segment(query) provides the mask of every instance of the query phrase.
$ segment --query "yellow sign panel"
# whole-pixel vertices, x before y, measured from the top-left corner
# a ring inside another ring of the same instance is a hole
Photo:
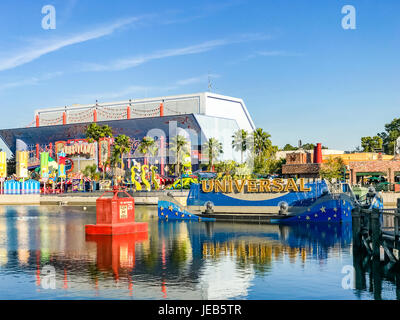
[[[17,177],[22,178],[27,178],[28,176],[28,152],[26,151],[17,151],[16,154],[16,173]]]
[[[7,177],[7,163],[6,152],[2,151],[1,153],[0,151],[0,177],[3,178]]]

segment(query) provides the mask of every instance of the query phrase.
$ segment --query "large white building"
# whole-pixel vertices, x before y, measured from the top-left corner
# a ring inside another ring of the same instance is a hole
[[[171,126],[175,125],[177,130],[187,135],[191,142],[193,160],[203,155],[201,148],[208,139],[215,138],[222,143],[223,152],[218,159],[223,160],[240,160],[240,153],[232,149],[232,135],[240,129],[250,132],[254,130],[255,126],[243,100],[241,99],[208,92],[140,99],[82,105],[76,105],[42,109],[35,110],[35,119],[29,127],[4,130],[0,130],[0,136],[13,154],[17,148],[17,141],[29,147],[26,148],[34,153],[59,141],[84,138],[87,125],[93,122],[110,125],[113,129],[115,134],[124,134],[139,142],[143,137],[154,131],[164,133],[168,144],[169,138],[181,133],[171,131]],[[160,138],[159,134],[154,138]]]
[[[97,121],[118,120],[132,118],[154,117],[160,115],[160,106],[163,102],[163,116],[189,114],[197,114],[221,118],[231,119],[235,120],[239,128],[249,131],[253,131],[255,126],[252,120],[243,100],[241,99],[208,92],[200,93],[168,96],[103,103],[99,103],[83,105],[76,105],[52,108],[41,109],[35,110],[35,115],[39,120],[39,126],[63,124],[63,114],[65,112],[66,118],[64,124],[90,122],[94,120],[93,111],[96,110],[97,116]]]

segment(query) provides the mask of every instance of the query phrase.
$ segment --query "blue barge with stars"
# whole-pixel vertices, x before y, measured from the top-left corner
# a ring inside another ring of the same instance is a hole
[[[286,182],[282,178],[277,182],[273,181],[265,182],[258,180],[248,180],[244,183],[234,181],[230,182],[231,188],[226,181],[225,186],[220,182],[214,182],[214,186],[210,186],[211,182],[207,181],[202,184],[192,184],[187,201],[187,210],[205,218],[215,218],[216,220],[267,223],[284,223],[317,222],[339,223],[351,221],[351,211],[358,202],[348,184],[330,185],[325,180],[306,183],[301,179],[300,183],[292,179]],[[373,201],[375,206],[382,207],[381,203],[378,198]],[[272,187],[267,189],[266,186]]]

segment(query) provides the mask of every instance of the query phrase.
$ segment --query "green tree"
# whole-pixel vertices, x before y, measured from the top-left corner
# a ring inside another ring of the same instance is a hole
[[[98,171],[97,170],[97,165],[95,164],[91,165],[87,165],[82,172],[84,176],[92,180],[91,188],[93,192],[94,187],[93,183],[95,182],[93,181],[97,181],[100,179],[100,175]]]
[[[366,137],[362,137],[361,140],[361,147],[363,148],[363,152],[375,152],[375,150],[381,150],[383,146],[383,140],[381,137],[377,136],[372,137],[368,136]]]
[[[10,176],[16,173],[16,160],[15,155],[12,155],[9,159],[8,158],[6,162],[7,164],[7,176]]]
[[[215,138],[211,137],[207,142],[203,144],[203,149],[204,153],[208,155],[208,162],[209,160],[208,170],[214,166],[215,161],[219,160],[218,159],[219,155],[223,154],[223,147],[221,142],[220,142]]]
[[[86,139],[90,142],[96,141],[98,143],[101,138],[109,138],[113,137],[112,128],[107,125],[104,125],[100,126],[96,123],[91,123],[87,128],[85,133],[86,137]],[[107,160],[105,158],[102,164],[103,168],[103,180],[105,176],[105,171],[107,164],[106,165]]]
[[[114,184],[116,184],[116,177],[115,177],[118,166],[118,164],[121,164],[121,170],[123,167],[123,156],[125,153],[129,153],[131,146],[130,139],[128,136],[121,134],[123,135],[118,135],[114,140],[112,156],[111,158],[111,162],[113,165],[115,170],[114,171]]]
[[[254,131],[253,135],[254,141],[254,151],[257,156],[263,155],[266,151],[270,151],[272,147],[272,143],[270,139],[271,135],[267,132],[265,132],[262,128],[258,128]]]
[[[394,154],[394,149],[396,140],[400,135],[400,118],[394,118],[390,123],[386,124],[385,125],[385,132],[379,133],[378,134],[379,137],[383,139],[383,144],[384,152],[388,154]]]
[[[249,133],[245,130],[241,129],[237,131],[232,136],[232,145],[235,151],[240,151],[241,153],[241,163],[245,162],[244,161],[244,154],[248,149],[248,145],[247,140]]]
[[[180,167],[181,159],[190,152],[190,147],[188,142],[185,137],[181,135],[176,135],[178,136],[172,137],[170,143],[170,147],[169,149],[175,153],[176,157],[176,169],[175,173],[179,176],[181,168]]]
[[[302,144],[302,149],[305,150],[314,150],[315,146],[315,144],[311,143],[307,143],[303,145]]]
[[[298,150],[298,148],[293,146],[290,144],[286,144],[283,148],[282,150],[285,151],[293,151]]]
[[[304,143],[301,148],[304,150],[313,150],[316,145],[312,143]],[[282,150],[285,151],[295,151],[300,149],[297,147],[295,147],[289,144],[286,144],[283,148]],[[322,146],[321,149],[328,149],[328,147],[324,146]]]
[[[143,154],[147,159],[150,153],[154,157],[158,150],[158,148],[153,138],[145,136],[141,141],[141,142],[138,148],[139,152]]]
[[[278,150],[278,146],[273,146],[270,139],[271,135],[260,128],[257,128],[252,135],[254,139],[254,149],[251,156],[253,157],[254,168],[253,173],[258,174],[268,174],[275,170],[275,161],[276,163],[275,155]]]
[[[331,181],[334,179],[339,179],[343,177],[343,174],[345,165],[342,159],[338,157],[334,158],[330,158],[326,163],[323,163],[320,172],[320,177],[329,181]]]
[[[104,125],[100,126],[96,123],[91,123],[86,130],[85,134],[87,139],[90,141],[94,141],[99,142],[100,139],[106,137],[111,137],[113,136],[112,132],[112,128],[107,125]]]

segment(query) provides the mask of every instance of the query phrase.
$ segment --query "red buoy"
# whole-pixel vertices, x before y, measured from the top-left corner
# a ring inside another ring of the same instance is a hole
[[[135,222],[135,211],[134,198],[129,195],[126,191],[121,191],[117,186],[111,191],[106,191],[96,201],[96,225],[86,225],[85,228],[86,234],[91,235],[106,235],[127,234],[143,232],[148,232],[148,224],[144,222],[143,223]],[[112,198],[108,198],[104,197],[105,194],[111,192],[115,193]],[[119,193],[124,193],[128,197],[121,198],[117,197]]]

